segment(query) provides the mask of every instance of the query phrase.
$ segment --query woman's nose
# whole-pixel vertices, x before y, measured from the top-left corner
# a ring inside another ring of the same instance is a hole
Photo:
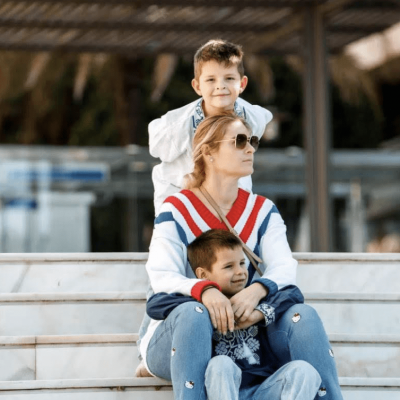
[[[254,147],[251,145],[249,141],[247,141],[246,148],[246,153],[248,153],[253,154],[255,151]]]

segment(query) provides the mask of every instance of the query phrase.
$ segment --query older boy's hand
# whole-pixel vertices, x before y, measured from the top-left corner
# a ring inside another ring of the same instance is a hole
[[[264,315],[258,310],[253,310],[253,311],[247,319],[246,321],[236,323],[235,328],[236,329],[245,329],[263,320],[264,320]]]
[[[233,296],[232,296],[230,300],[235,317],[236,323],[245,322],[250,316],[258,305],[260,300],[267,295],[267,291],[264,286],[257,282],[242,290]]]
[[[209,312],[212,324],[219,332],[225,335],[228,330],[233,331],[234,329],[234,315],[231,304],[228,298],[217,289],[213,288],[205,291],[202,295],[202,302],[206,307]]]

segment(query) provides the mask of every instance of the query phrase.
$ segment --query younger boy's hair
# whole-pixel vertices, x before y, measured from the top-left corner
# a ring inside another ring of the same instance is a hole
[[[194,75],[196,80],[198,80],[200,75],[203,64],[209,61],[213,60],[228,67],[236,66],[241,77],[244,75],[243,56],[244,54],[241,46],[221,39],[210,40],[196,51],[194,58]]]
[[[188,258],[193,271],[195,273],[197,268],[201,267],[211,272],[212,266],[217,260],[217,251],[221,249],[234,249],[242,246],[241,240],[231,233],[231,232],[219,229],[212,229],[203,233],[187,246]]]

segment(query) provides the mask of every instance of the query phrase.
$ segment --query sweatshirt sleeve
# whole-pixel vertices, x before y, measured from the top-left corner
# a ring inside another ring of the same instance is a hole
[[[152,156],[161,159],[161,161],[171,163],[186,151],[191,149],[193,114],[195,104],[200,100],[198,100],[181,108],[168,112],[160,118],[154,120],[148,125],[149,137],[149,151]]]
[[[146,268],[154,293],[164,292],[169,294],[176,292],[190,297],[193,286],[201,280],[195,278],[187,259],[187,248],[185,243],[186,239],[184,232],[179,231],[174,219],[172,211],[172,205],[168,203],[163,203],[161,207],[160,212],[155,221],[154,229],[150,247],[149,257],[146,264]]]
[[[265,320],[265,324],[266,326],[273,322],[277,320],[291,307],[296,304],[304,303],[304,299],[303,295],[298,287],[294,285],[290,285],[283,288],[274,294],[270,294],[265,297],[256,308],[263,313]]]
[[[147,302],[146,307],[146,312],[152,319],[157,320],[162,320],[166,319],[171,312],[178,306],[184,303],[192,301],[196,301],[194,298],[182,295],[183,294],[175,293],[169,294],[161,292],[151,296]]]
[[[253,283],[258,282],[264,285],[268,290],[271,295],[286,286],[296,284],[297,262],[293,257],[287,240],[286,231],[286,226],[277,208],[270,200],[266,200],[266,206],[270,208],[268,213],[261,226],[258,233],[259,237],[260,255],[264,263],[265,271],[261,278],[253,280]]]

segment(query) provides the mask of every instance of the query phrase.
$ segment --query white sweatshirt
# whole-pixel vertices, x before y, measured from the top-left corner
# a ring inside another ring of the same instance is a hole
[[[183,107],[170,111],[160,118],[152,121],[149,125],[149,149],[152,156],[160,159],[161,163],[153,168],[152,178],[155,192],[154,197],[155,214],[158,215],[162,203],[169,196],[181,190],[184,176],[193,171],[192,152],[192,141],[198,125],[205,118],[202,108],[203,99],[201,98]],[[235,113],[246,120],[252,128],[252,134],[260,138],[263,134],[266,126],[272,119],[272,113],[263,107],[251,104],[242,99],[238,98],[234,106]],[[251,176],[239,179],[239,186],[251,192],[252,186]]]

